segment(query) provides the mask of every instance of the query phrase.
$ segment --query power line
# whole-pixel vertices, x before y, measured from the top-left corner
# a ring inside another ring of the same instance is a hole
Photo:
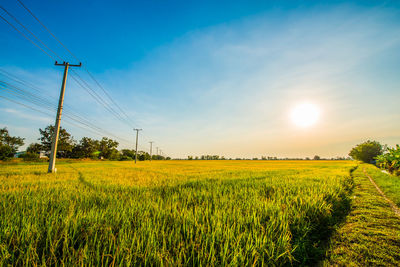
[[[58,43],[59,43],[76,59],[79,63],[79,59],[77,59],[73,53],[55,36],[43,23],[39,20],[29,8],[25,6],[23,2],[19,0],[17,0],[23,8],[29,12],[35,19],[46,31],[52,35],[52,37],[56,39]]]
[[[21,35],[37,47],[48,56],[52,59],[55,60],[54,57],[49,54],[33,41],[23,33],[16,28],[15,26],[2,16],[0,14],[0,18],[2,19],[8,24]]]
[[[45,47],[50,51],[56,56],[60,59],[61,59],[61,57],[51,49],[42,41],[31,31],[26,27],[13,15],[10,12],[0,5],[0,8],[4,11],[21,26],[28,32],[38,41]]]
[[[56,110],[56,105],[51,103],[40,97],[36,95],[31,94],[24,90],[8,84],[4,82],[0,81],[0,89],[4,89],[9,91],[8,93],[26,101],[48,110],[52,111]],[[96,131],[106,135],[111,136],[119,140],[129,143],[129,141],[110,133],[103,129],[91,123],[86,119],[81,117],[78,115],[72,114],[69,112],[65,112],[65,116],[74,121],[84,125]],[[6,88],[3,84],[2,86],[1,83],[4,83],[11,87]],[[24,95],[25,92],[28,95]]]
[[[109,112],[115,116],[120,121],[129,125],[135,124],[122,108],[119,106],[105,89],[98,81],[88,69],[84,66],[83,68],[91,78],[96,84],[103,92],[109,100],[119,111],[117,111],[95,91],[78,74],[74,72],[74,73],[78,78],[72,76],[77,83],[83,88],[101,105]],[[20,4],[41,26],[74,58],[79,61],[79,60],[50,30],[39,19],[21,0],[17,0]],[[56,56],[61,59],[59,55],[51,49],[31,31],[25,26],[14,16],[8,11],[5,8],[1,7],[9,16],[28,32],[40,43],[51,52]],[[38,44],[23,33],[4,17],[0,15],[0,17],[16,31],[22,36],[38,48],[49,57],[54,60],[54,57],[47,52]],[[79,78],[81,82],[77,82]]]
[[[75,75],[71,76],[79,86],[80,86],[86,91],[101,105],[108,111],[121,121],[121,122],[126,123],[126,121],[122,118],[123,117],[119,114],[106,102],[89,86],[87,82],[83,80],[81,76],[79,74],[72,70],[72,73]],[[77,80],[78,78],[79,80],[79,81]],[[72,77],[75,76],[77,77]]]
[[[79,77],[79,78],[86,86],[93,93],[89,93],[92,97],[104,107],[112,114],[118,118],[121,122],[126,123],[127,123],[127,121],[123,119],[121,115],[117,112],[99,95],[75,72],[73,73]],[[15,30],[26,39],[36,46],[37,47],[48,56],[52,59],[54,60],[54,57],[49,54],[41,47],[35,42],[18,29],[11,23],[3,17],[0,15],[1,18],[5,21]],[[29,32],[41,43],[60,59],[62,59],[59,55],[52,50],[42,41],[26,27],[21,23],[10,13],[2,7],[0,6],[6,12],[25,29]],[[38,20],[36,16],[34,16],[32,12],[26,8],[21,1],[19,1],[31,14],[32,15]],[[54,37],[61,43],[50,31],[48,32],[52,34],[53,38]],[[79,85],[87,91],[87,89],[80,84],[78,83]],[[95,78],[89,73],[93,80]],[[64,45],[62,46],[65,48],[71,53]],[[41,25],[45,27],[40,21]],[[84,69],[88,72],[86,68]],[[131,126],[129,122],[128,124],[130,126]],[[101,86],[97,81],[96,82]],[[112,100],[114,103],[116,102]],[[48,30],[47,27],[46,30]]]
[[[31,39],[25,35],[25,34],[20,31],[11,23],[6,19],[0,15],[1,18],[5,21],[15,30],[22,36],[33,44],[48,56],[52,59],[54,60],[54,57],[50,55],[44,50],[36,43]],[[118,115],[114,110],[114,113],[108,109],[106,109],[110,112],[115,116],[116,116],[121,120],[122,118],[123,117],[119,116]],[[105,102],[106,101],[102,100],[100,96],[96,93],[96,94],[100,100],[97,101],[101,101]],[[89,89],[90,88],[94,93],[96,92],[87,85]],[[40,41],[40,39],[36,37],[39,41]],[[8,74],[10,74],[4,71],[2,71]],[[81,79],[80,77],[81,81],[83,81],[82,77]],[[93,95],[91,96],[93,97],[97,100]],[[124,140],[127,142],[130,142],[126,140]],[[56,55],[59,57],[57,54]],[[84,88],[82,85],[81,86]]]
[[[76,60],[80,62],[81,62],[67,47],[67,46],[62,43],[55,35],[54,33],[47,28],[44,24],[21,0],[17,0],[23,8],[29,12],[33,17],[50,35]],[[116,103],[104,88],[97,80],[88,69],[84,66],[82,67],[95,82],[98,86],[104,93],[107,97],[121,112],[133,125],[129,125],[132,126],[135,124],[119,105]]]
[[[35,111],[45,115],[49,116],[49,120],[53,115],[50,114],[42,111],[33,107],[22,103],[6,97],[0,95],[0,98],[2,98],[6,100],[14,103],[24,107]],[[102,134],[94,131],[88,128],[83,127],[77,124],[73,123],[68,120],[63,120],[67,123],[84,130],[87,131],[88,131],[100,136],[104,136]]]

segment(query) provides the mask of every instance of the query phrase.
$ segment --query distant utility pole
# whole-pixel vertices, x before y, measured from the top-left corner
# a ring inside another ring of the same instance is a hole
[[[159,153],[158,151],[159,149],[157,146],[156,149],[157,152],[156,153],[158,157]]]
[[[138,132],[142,130],[143,129],[136,129],[136,128],[132,130],[136,131],[136,145],[135,160],[135,165],[137,161],[137,155],[138,141]]]
[[[80,65],[72,65],[67,62],[63,62],[62,64],[59,64],[56,60],[55,65],[58,66],[64,66],[64,72],[62,84],[61,89],[58,106],[54,130],[52,138],[52,142],[50,158],[49,162],[48,173],[53,173],[56,171],[55,166],[57,150],[57,146],[58,142],[60,127],[60,123],[62,112],[64,98],[66,82],[67,78],[68,70],[69,67],[81,67],[81,63],[78,64]]]
[[[153,141],[148,142],[150,143],[150,161],[152,161],[152,144],[155,142]]]

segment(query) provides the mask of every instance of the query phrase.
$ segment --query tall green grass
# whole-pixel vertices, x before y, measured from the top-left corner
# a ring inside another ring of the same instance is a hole
[[[74,265],[82,264],[107,265],[162,265],[259,265],[310,264],[320,259],[323,254],[323,243],[329,236],[332,228],[341,218],[348,204],[352,180],[348,172],[354,164],[350,162],[300,162],[208,161],[204,162],[173,161],[144,163],[133,166],[131,162],[106,162],[60,163],[57,175],[45,174],[46,166],[42,164],[0,165],[0,265],[57,265],[61,264]]]

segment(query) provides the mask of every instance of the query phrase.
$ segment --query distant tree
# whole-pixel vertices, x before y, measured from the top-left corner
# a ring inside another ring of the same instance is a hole
[[[150,155],[146,152],[142,151],[138,151],[138,160],[141,161],[150,160]]]
[[[39,159],[39,155],[40,154],[31,152],[27,152],[18,156],[20,157],[18,158],[21,158],[25,161],[37,161],[41,160]]]
[[[193,160],[193,156],[188,156],[188,160]]]
[[[83,137],[79,142],[79,144],[73,147],[72,153],[72,157],[77,158],[96,158],[96,153],[99,149],[99,141],[88,137]]]
[[[67,132],[67,130],[61,127],[60,126],[60,130],[59,137],[57,147],[57,156],[60,157],[69,157],[75,145],[75,142],[71,136],[71,134]],[[43,129],[45,130],[39,129],[39,131],[41,136],[39,139],[41,142],[44,151],[49,152],[51,151],[51,147],[54,130],[54,126],[50,125]]]
[[[321,159],[320,156],[316,155],[313,157],[313,160],[320,160]]]
[[[24,138],[10,136],[8,131],[7,128],[1,128],[0,131],[0,160],[4,160],[8,158],[12,158],[17,151],[20,146],[24,145]]]
[[[384,152],[384,148],[380,143],[376,141],[371,141],[369,140],[365,142],[357,145],[353,148],[351,150],[349,154],[352,158],[358,160],[362,161],[366,163],[372,163],[374,162],[374,158],[380,155]]]
[[[41,144],[37,143],[31,143],[27,148],[26,152],[27,151],[29,153],[33,153],[38,154],[43,150],[43,146]]]
[[[122,157],[121,160],[131,160],[135,158],[135,150],[126,149],[122,149],[121,152]]]
[[[103,137],[101,141],[99,142],[99,146],[100,156],[105,158],[106,159],[117,159],[117,158],[119,154],[117,148],[119,144],[117,141],[110,139],[106,137]]]

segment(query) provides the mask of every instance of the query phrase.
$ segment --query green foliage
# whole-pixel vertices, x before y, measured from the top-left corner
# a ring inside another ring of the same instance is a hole
[[[83,137],[79,142],[79,144],[73,147],[72,152],[72,157],[75,158],[95,158],[97,157],[95,153],[95,152],[99,150],[100,146],[100,141],[92,139],[87,137]]]
[[[121,151],[121,158],[129,158],[134,159],[135,157],[135,150],[123,149]]]
[[[118,158],[118,152],[117,148],[119,143],[117,141],[110,139],[106,137],[103,137],[101,141],[99,141],[99,146],[100,156],[106,159],[115,159],[117,156]]]
[[[41,144],[35,143],[31,143],[28,147],[26,151],[31,153],[35,153],[39,154],[41,150],[42,152],[43,150],[43,146]]]
[[[27,152],[25,153],[20,155],[19,158],[21,158],[25,161],[37,161],[41,160],[39,159],[39,155],[40,154],[31,152]]]
[[[375,141],[371,141],[369,140],[365,142],[357,145],[350,151],[349,156],[350,156],[354,159],[359,160],[366,163],[373,163],[375,158],[375,157],[382,154],[384,150],[382,145],[379,142]]]
[[[141,161],[150,160],[150,155],[146,152],[142,151],[138,151],[138,160]]]
[[[7,145],[5,145],[1,143],[0,144],[0,160],[6,160],[13,157],[14,155],[14,153],[11,147]]]
[[[71,136],[71,134],[67,132],[67,130],[61,127],[60,128],[60,129],[57,147],[57,157],[69,157],[75,145],[75,142]],[[49,124],[44,130],[40,129],[39,130],[41,136],[39,139],[41,142],[42,147],[44,151],[50,152],[51,151],[51,147],[53,136],[54,130],[54,126],[50,125]]]
[[[400,174],[400,146],[398,145],[397,144],[395,148],[388,148],[386,153],[382,155],[378,155],[376,158],[376,162],[377,166],[381,168],[386,169],[391,173],[398,175]]]
[[[24,143],[24,138],[10,136],[8,131],[7,128],[1,128],[0,131],[0,160],[5,160],[9,158],[12,158],[17,151],[19,147],[23,145]]]
[[[133,158],[125,155],[121,155],[119,159],[121,161],[129,161],[133,160]]]

